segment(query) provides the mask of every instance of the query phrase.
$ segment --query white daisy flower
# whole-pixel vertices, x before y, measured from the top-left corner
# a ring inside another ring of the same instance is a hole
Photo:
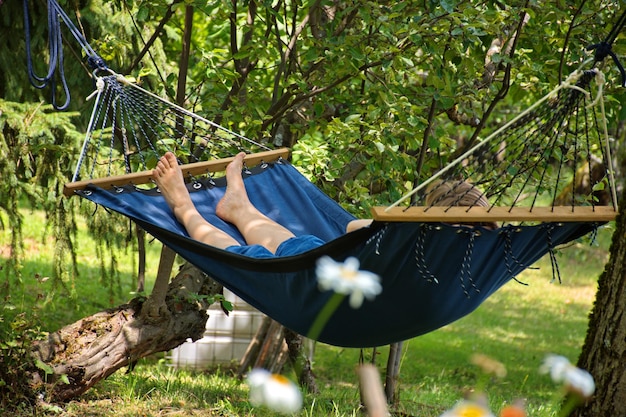
[[[577,393],[584,398],[590,397],[595,392],[595,383],[592,375],[588,372],[571,364],[569,360],[561,355],[549,354],[545,358],[540,370],[541,373],[549,373],[553,381],[559,383],[563,383],[568,391]]]
[[[359,270],[359,263],[358,259],[351,257],[347,258],[344,263],[334,261],[331,257],[325,256],[318,259],[317,263],[316,272],[319,286],[322,291],[331,290],[337,293],[350,296],[349,301],[351,307],[356,309],[362,305],[364,298],[371,300],[382,291],[382,286],[378,275],[368,271]]]
[[[287,378],[281,375],[272,373],[264,369],[256,368],[248,374],[247,381],[250,388],[250,402],[255,406],[259,406],[263,405],[274,411],[284,414],[292,414],[300,411],[302,404],[302,395],[298,387],[291,381]]]
[[[494,415],[488,408],[477,402],[468,400],[461,400],[451,409],[443,413],[440,417],[495,417]]]

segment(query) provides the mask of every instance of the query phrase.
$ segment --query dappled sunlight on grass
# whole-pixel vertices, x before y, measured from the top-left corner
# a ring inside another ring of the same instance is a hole
[[[114,409],[114,415],[178,415],[206,416],[221,415],[245,415],[245,409],[252,410],[247,401],[247,386],[232,375],[218,372],[212,374],[174,369],[154,360],[142,360],[136,368],[129,373],[117,372],[85,395],[84,401],[72,403],[67,410],[69,416],[79,416],[101,403],[107,403],[111,391],[116,392],[116,401],[111,402],[107,411],[111,413]]]

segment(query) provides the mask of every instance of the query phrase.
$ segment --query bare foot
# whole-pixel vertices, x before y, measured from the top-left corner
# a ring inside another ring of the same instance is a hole
[[[194,209],[193,203],[184,182],[184,178],[174,153],[168,152],[161,157],[156,167],[153,171],[153,178],[173,213],[180,221],[184,213],[191,208]]]
[[[246,191],[242,176],[243,161],[246,154],[242,152],[235,156],[234,160],[227,166],[226,173],[227,187],[224,195],[218,203],[216,207],[216,214],[222,219],[233,224],[242,211],[252,207]]]

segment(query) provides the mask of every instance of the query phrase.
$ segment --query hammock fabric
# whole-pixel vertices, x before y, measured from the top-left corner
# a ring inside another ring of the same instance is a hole
[[[547,223],[530,226],[506,226],[496,230],[434,223],[375,223],[370,227],[344,235],[345,226],[354,218],[285,161],[256,167],[247,173],[244,180],[252,203],[268,216],[299,235],[313,233],[328,243],[303,254],[286,258],[254,259],[211,247],[191,239],[172,215],[162,196],[155,190],[142,190],[133,186],[118,187],[112,190],[89,186],[77,194],[129,217],[187,260],[234,292],[251,305],[297,333],[307,335],[316,317],[332,295],[332,291],[319,291],[315,274],[315,261],[327,254],[340,262],[353,255],[359,259],[362,269],[376,273],[382,277],[383,292],[372,301],[365,300],[360,308],[353,310],[345,299],[325,326],[317,340],[333,345],[349,347],[372,347],[408,339],[435,330],[472,312],[492,293],[558,245],[574,240],[594,229],[593,223]],[[225,191],[224,178],[200,180],[188,185],[194,203],[209,221],[243,241],[235,229],[215,216],[214,207]]]

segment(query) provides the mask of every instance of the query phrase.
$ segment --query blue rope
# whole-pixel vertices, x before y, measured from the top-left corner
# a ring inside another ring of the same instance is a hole
[[[81,46],[87,57],[87,61],[93,70],[106,70],[107,66],[102,58],[96,53],[56,0],[47,0],[48,12],[49,59],[47,75],[43,76],[37,75],[33,67],[31,44],[31,26],[28,0],[23,0],[25,38],[26,42],[27,68],[30,82],[35,88],[40,89],[50,86],[53,107],[58,110],[65,110],[69,105],[71,98],[65,75],[64,66],[63,41],[61,29],[61,20]],[[66,100],[62,105],[58,105],[56,94],[58,78]]]

